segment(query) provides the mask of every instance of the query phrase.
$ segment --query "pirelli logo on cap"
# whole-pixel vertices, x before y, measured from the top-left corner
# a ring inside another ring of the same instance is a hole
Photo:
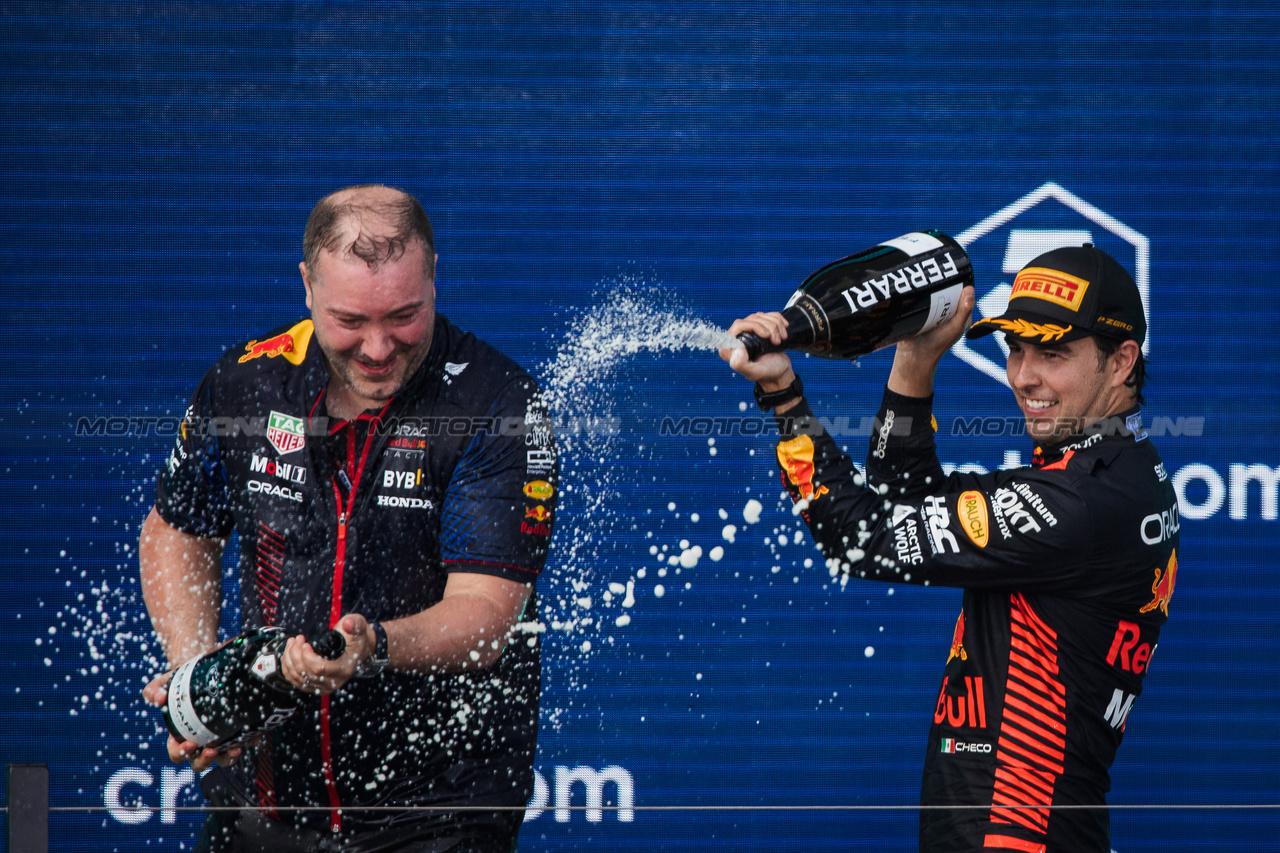
[[[1055,270],[1036,267],[1028,267],[1019,272],[1015,279],[1009,299],[1028,297],[1039,299],[1058,305],[1074,312],[1079,310],[1084,296],[1089,284],[1087,280]]]

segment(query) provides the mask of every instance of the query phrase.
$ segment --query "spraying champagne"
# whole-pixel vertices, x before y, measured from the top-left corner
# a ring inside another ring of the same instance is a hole
[[[225,746],[279,726],[295,712],[302,696],[283,675],[280,662],[288,636],[281,628],[264,628],[243,632],[216,649],[179,666],[168,685],[168,700],[162,711],[168,731],[179,741],[193,741],[203,748]],[[338,630],[332,629],[308,640],[320,657],[333,660],[345,652],[345,639]]]
[[[965,250],[951,237],[935,229],[907,234],[826,265],[813,273],[799,286],[781,313],[789,323],[788,336],[779,346],[748,331],[738,336],[752,361],[771,351],[796,350],[831,359],[852,360],[908,337],[923,334],[956,314],[963,286],[974,284],[972,268]]]

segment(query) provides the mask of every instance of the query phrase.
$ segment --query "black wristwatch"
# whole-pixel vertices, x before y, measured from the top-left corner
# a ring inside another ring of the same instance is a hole
[[[389,647],[387,634],[385,628],[378,622],[371,622],[369,626],[373,631],[376,638],[374,652],[360,664],[355,675],[360,678],[367,678],[375,676],[381,673],[389,663]]]
[[[753,392],[756,403],[761,411],[769,411],[781,405],[803,396],[803,386],[798,375],[790,386],[776,391],[765,392],[757,382],[754,386]]]

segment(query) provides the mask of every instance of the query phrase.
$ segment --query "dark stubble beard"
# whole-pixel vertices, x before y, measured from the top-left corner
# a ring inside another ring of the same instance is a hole
[[[376,395],[365,392],[373,390],[370,381],[360,374],[355,363],[356,359],[354,355],[342,354],[337,358],[326,356],[332,371],[336,367],[336,372],[340,375],[350,391],[364,400],[372,400],[381,406],[401,391],[422,365],[430,349],[431,340],[429,339],[414,349],[401,351],[399,356],[403,359],[402,372],[393,388],[389,392],[381,390],[390,386],[386,383],[378,383]]]

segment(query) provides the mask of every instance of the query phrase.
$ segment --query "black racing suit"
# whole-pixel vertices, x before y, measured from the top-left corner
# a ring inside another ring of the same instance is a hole
[[[557,460],[550,422],[534,380],[511,360],[437,315],[432,344],[421,368],[383,409],[343,422],[326,416],[328,370],[308,319],[229,351],[202,379],[157,490],[157,512],[173,528],[202,537],[240,536],[239,584],[243,627],[279,626],[291,633],[317,633],[351,611],[376,621],[406,617],[438,603],[451,572],[482,573],[532,585],[545,563],[556,504]],[[427,675],[387,670],[372,678],[354,678],[332,696],[313,698],[234,769],[244,791],[284,823],[348,835],[413,821],[427,822],[440,813],[362,812],[351,806],[523,806],[532,792],[540,678],[536,596],[531,595],[521,622],[497,663],[482,670]],[[290,812],[282,806],[326,806],[328,812]]]
[[[1175,493],[1135,408],[1097,424],[1055,447],[1037,447],[1031,468],[945,476],[936,455],[931,399],[909,398],[886,391],[870,442],[865,484],[850,460],[823,430],[804,401],[778,418],[784,434],[777,450],[784,483],[795,501],[808,501],[803,514],[830,567],[870,580],[964,588],[964,596],[930,729],[922,786],[922,806],[966,805],[984,808],[921,810],[921,851],[1019,850],[1046,853],[1107,853],[1110,849],[1107,809],[1045,809],[1044,805],[1105,805],[1111,765],[1158,641],[1176,581],[1179,520]]]

